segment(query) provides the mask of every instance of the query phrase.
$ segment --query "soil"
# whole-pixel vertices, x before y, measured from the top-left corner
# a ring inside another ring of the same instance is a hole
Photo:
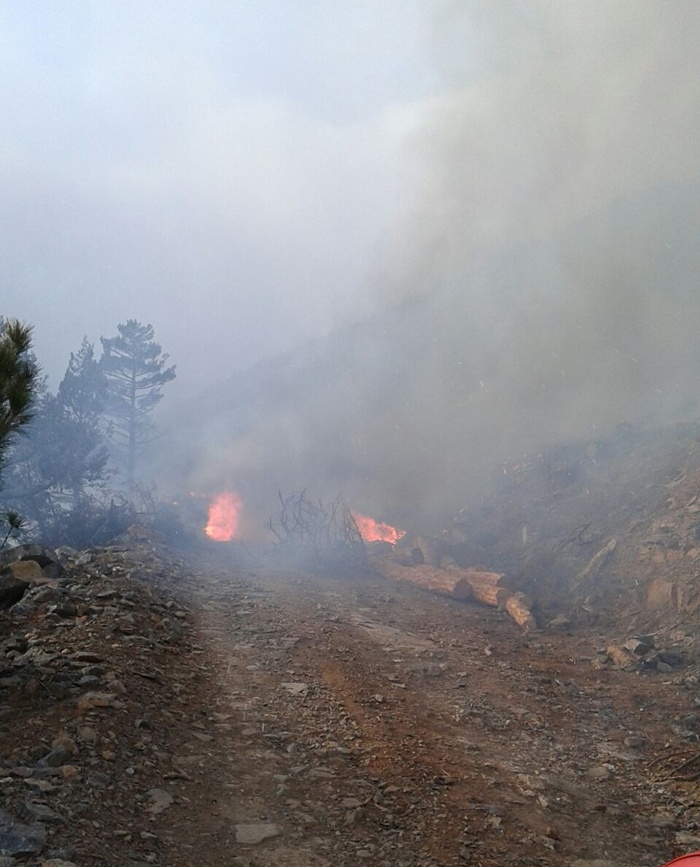
[[[238,566],[226,544],[184,559],[144,541],[70,557],[60,584],[64,608],[40,596],[0,619],[1,806],[18,825],[43,827],[47,839],[21,857],[27,865],[248,865],[252,867],[316,867],[348,865],[562,865],[599,861],[652,867],[700,846],[700,724],[698,667],[690,657],[668,671],[615,668],[599,651],[630,636],[607,623],[555,624],[525,635],[505,613],[367,576],[339,578]],[[65,607],[65,596],[76,601],[75,613]]]

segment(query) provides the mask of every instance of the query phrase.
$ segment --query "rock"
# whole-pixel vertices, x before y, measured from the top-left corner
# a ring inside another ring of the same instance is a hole
[[[643,656],[653,649],[653,638],[651,643],[642,639],[634,638],[627,641],[627,642],[622,646],[637,656]]]
[[[280,685],[285,689],[293,695],[301,695],[305,693],[308,689],[308,684],[300,682],[284,682]]]
[[[77,751],[77,748],[71,751],[61,746],[57,746],[41,759],[37,766],[44,767],[57,768],[65,764],[70,757]]]
[[[611,775],[609,770],[606,766],[602,765],[600,766],[593,767],[588,770],[587,775],[590,779],[598,781],[604,781],[609,779]]]
[[[101,789],[106,787],[111,783],[111,778],[107,775],[98,771],[94,771],[87,777],[87,785],[93,788]]]
[[[42,850],[46,842],[47,833],[44,825],[40,823],[33,823],[28,825],[22,824],[13,819],[8,813],[0,810],[0,855],[4,856],[25,855],[37,854]]]
[[[104,661],[103,657],[95,653],[84,651],[79,651],[70,655],[69,658],[80,663],[100,663]]]
[[[11,574],[8,573],[0,575],[0,608],[7,609],[19,602],[29,588],[29,583],[18,578]]]
[[[63,570],[59,557],[54,550],[35,544],[26,544],[3,550],[0,554],[0,569],[17,561],[34,561],[43,569],[47,570],[44,575],[54,567],[60,570],[58,574],[50,577],[58,577]]]
[[[61,823],[66,820],[58,813],[46,805],[40,802],[26,801],[22,806],[22,811],[26,818],[33,821],[55,823]]]
[[[148,809],[148,811],[154,815],[160,814],[169,807],[170,807],[173,801],[173,797],[171,793],[163,789],[154,788],[149,790],[147,793],[152,802]]]
[[[29,584],[46,580],[40,565],[36,562],[31,560],[18,560],[7,565],[3,570],[4,574],[13,576],[16,578]]]
[[[120,703],[116,701],[114,693],[88,692],[79,698],[76,703],[79,712],[84,713],[95,708],[119,707]]]
[[[672,667],[683,665],[683,656],[680,651],[669,649],[665,650],[659,651],[657,656],[658,660]]]
[[[65,780],[69,780],[73,779],[79,775],[80,771],[75,765],[61,765],[57,770],[60,772],[61,777]]]
[[[62,618],[69,618],[77,616],[77,607],[73,600],[66,598],[49,608],[47,612],[48,615],[53,614]]]
[[[243,845],[256,845],[266,840],[280,835],[282,831],[278,825],[270,823],[243,823],[235,825],[236,842]]]
[[[89,726],[81,726],[78,730],[77,734],[78,740],[82,743],[89,745],[94,745],[97,743],[99,736],[97,730]]]
[[[675,583],[664,578],[659,577],[654,579],[648,584],[647,591],[647,606],[654,609],[680,609],[682,601],[682,594],[679,586]]]

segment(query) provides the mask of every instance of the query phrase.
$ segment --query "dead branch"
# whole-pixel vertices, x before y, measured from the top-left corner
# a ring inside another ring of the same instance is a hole
[[[325,503],[321,500],[312,501],[305,488],[300,494],[293,492],[286,494],[278,492],[280,506],[277,515],[270,517],[268,525],[273,535],[277,548],[306,560],[308,566],[328,568],[366,568],[366,551],[360,532],[344,497],[340,493],[331,503]]]

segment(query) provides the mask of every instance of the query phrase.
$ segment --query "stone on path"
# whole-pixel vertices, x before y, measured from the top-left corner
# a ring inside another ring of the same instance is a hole
[[[148,809],[149,812],[155,815],[159,814],[171,806],[173,799],[172,794],[166,790],[157,788],[153,788],[148,791],[148,794],[152,802]]]
[[[245,845],[256,845],[268,839],[278,836],[282,833],[281,829],[278,825],[270,823],[244,823],[235,825],[236,839],[237,843]]]
[[[26,855],[40,852],[46,842],[47,833],[44,825],[40,823],[35,823],[27,825],[19,823],[4,811],[0,809],[0,856]]]

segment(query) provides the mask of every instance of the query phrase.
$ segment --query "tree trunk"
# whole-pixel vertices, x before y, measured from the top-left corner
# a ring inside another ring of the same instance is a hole
[[[375,565],[376,570],[383,576],[392,580],[407,581],[424,589],[444,594],[460,600],[467,600],[473,597],[471,586],[463,575],[425,565],[403,566],[385,558],[377,558]]]
[[[135,476],[136,442],[137,417],[136,398],[136,371],[132,368],[130,391],[130,413],[128,421],[128,444],[127,467],[127,484],[130,491],[133,489]]]

